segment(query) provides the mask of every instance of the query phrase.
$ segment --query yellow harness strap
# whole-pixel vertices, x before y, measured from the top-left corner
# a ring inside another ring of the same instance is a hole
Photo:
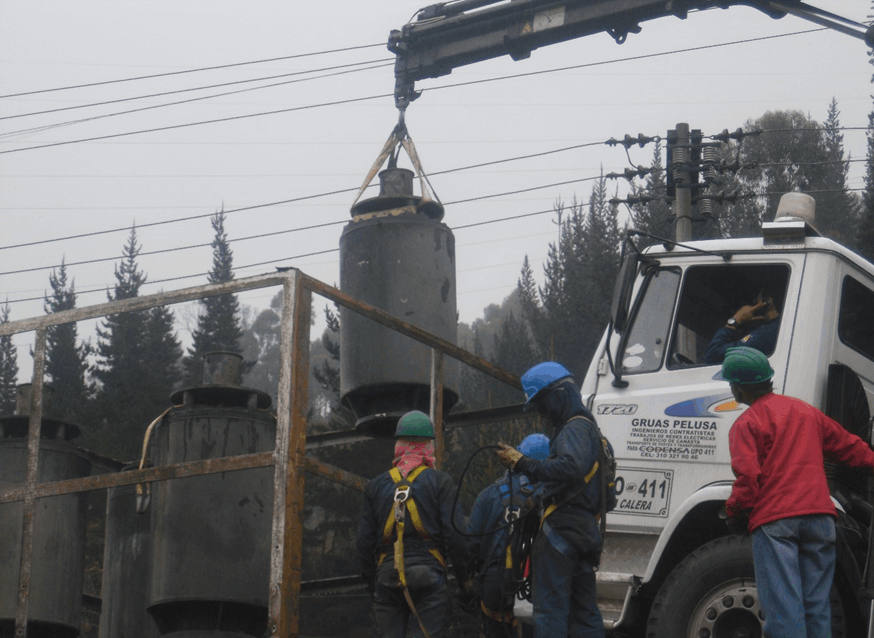
[[[551,503],[545,510],[541,518],[541,527],[548,516],[556,510],[561,505],[567,501],[563,501],[560,503]],[[588,484],[596,474],[599,468],[599,462],[595,461],[590,471],[584,478],[585,484]],[[600,519],[600,514],[598,514],[596,518]],[[572,494],[573,497],[575,494]]]
[[[392,468],[390,474],[396,486],[395,504],[388,516],[383,531],[383,544],[390,544],[394,531],[398,535],[394,545],[394,554],[395,568],[398,572],[401,584],[406,588],[406,577],[404,572],[403,541],[405,512],[409,511],[411,523],[418,534],[425,542],[432,541],[422,522],[415,502],[409,495],[411,484],[429,466],[421,465],[409,473],[405,479],[397,468]],[[428,550],[442,566],[446,569],[446,561],[438,548],[434,547]],[[382,563],[389,552],[385,552],[380,555],[378,564]],[[402,491],[406,496],[399,498]]]

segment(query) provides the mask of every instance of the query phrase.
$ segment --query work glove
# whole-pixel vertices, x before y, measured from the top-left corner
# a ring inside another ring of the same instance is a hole
[[[501,463],[507,468],[512,470],[524,455],[514,448],[504,443],[499,443],[499,449],[495,451],[495,453]]]

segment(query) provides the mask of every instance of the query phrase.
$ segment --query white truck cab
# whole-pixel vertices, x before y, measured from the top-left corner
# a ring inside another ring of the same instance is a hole
[[[612,441],[617,459],[618,506],[608,517],[606,547],[598,576],[599,601],[607,626],[643,630],[654,638],[709,638],[761,636],[761,614],[755,584],[749,538],[730,534],[720,514],[733,482],[728,443],[728,430],[746,407],[735,402],[726,382],[715,378],[722,365],[705,357],[713,337],[740,306],[751,304],[764,291],[778,311],[775,342],[768,347],[775,391],[802,399],[819,408],[870,443],[872,406],[874,402],[874,265],[834,241],[820,237],[805,221],[790,219],[763,224],[763,237],[652,245],[639,254],[629,239],[616,288],[612,319],[580,387],[604,434]],[[841,512],[838,559],[833,596],[834,636],[852,635],[867,622],[869,602],[857,599],[868,553],[868,531],[873,511],[866,473],[826,463],[833,496]]]

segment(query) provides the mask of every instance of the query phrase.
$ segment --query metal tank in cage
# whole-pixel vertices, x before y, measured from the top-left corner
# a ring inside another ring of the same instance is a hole
[[[273,467],[266,467],[156,482],[151,485],[151,560],[148,609],[161,635],[176,638],[231,638],[264,635],[267,625],[269,568],[273,505]],[[211,353],[204,356],[204,385],[175,392],[170,399],[176,405],[153,432],[152,461],[156,467],[188,462],[274,450],[276,419],[267,411],[272,401],[267,393],[241,387],[242,357],[233,353]]]
[[[108,489],[107,496],[105,541],[103,563],[102,598],[99,631],[99,638],[158,638],[159,634],[153,618],[146,612],[151,554],[150,511],[148,507],[137,508],[137,485],[125,485]],[[134,463],[125,466],[122,471],[137,469],[140,464]]]
[[[76,493],[37,499],[34,511],[32,553],[29,587],[27,638],[72,638],[79,635],[83,596],[83,574],[86,525],[86,493]],[[91,474],[91,461],[88,453],[69,442],[81,434],[78,426],[47,415],[42,418],[37,480],[41,483],[84,477]],[[23,501],[0,504],[0,638],[11,638],[14,634],[15,618],[18,599],[22,538]],[[20,487],[26,483],[29,427],[32,387],[28,384],[18,387],[16,414],[0,416],[0,489]],[[50,393],[51,386],[43,386],[44,412],[50,412],[46,398]]]
[[[433,200],[413,195],[413,172],[405,169],[389,168],[380,173],[380,195],[357,203],[351,208],[352,220],[344,229],[340,241],[340,287],[342,291],[455,344],[457,336],[455,241],[451,229],[441,222],[444,213],[443,206]],[[372,436],[392,436],[398,418],[406,412],[415,409],[429,412],[431,375],[431,348],[381,325],[345,307],[341,307],[341,391],[343,402],[352,409],[357,419],[356,429]],[[444,414],[457,402],[457,361],[447,358],[444,364]]]

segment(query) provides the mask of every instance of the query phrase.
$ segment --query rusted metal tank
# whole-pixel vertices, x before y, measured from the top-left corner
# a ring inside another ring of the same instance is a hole
[[[148,609],[163,637],[192,638],[261,636],[266,632],[273,493],[273,468],[266,467],[152,483],[151,493],[151,560]],[[177,405],[154,431],[152,461],[156,467],[186,462],[274,450],[276,422],[268,410],[272,399],[264,392],[240,387],[242,358],[232,353],[211,353],[205,356],[204,385],[175,392],[170,399]]]
[[[73,638],[79,634],[81,621],[84,555],[86,526],[86,493],[41,498],[36,502],[33,525],[33,548],[29,589],[27,634],[29,638]],[[13,637],[18,595],[22,537],[23,501],[0,504],[0,638]],[[42,418],[38,472],[39,482],[51,482],[88,476],[92,470],[89,455],[68,441],[80,435],[80,427],[48,416]],[[16,414],[0,416],[0,489],[21,486],[26,482],[31,385],[19,386]],[[48,395],[49,387],[44,385],[44,394]]]
[[[352,208],[352,221],[345,227],[340,240],[340,288],[345,292],[455,344],[457,336],[457,315],[454,235],[442,221],[443,206],[413,195],[413,173],[407,169],[390,168],[380,173],[380,195],[357,203]],[[406,412],[415,409],[429,412],[431,373],[431,349],[397,332],[384,327],[349,309],[341,306],[341,392],[343,401],[353,410],[357,418],[356,429],[373,436],[392,436],[398,418]],[[444,414],[457,402],[457,363],[448,357],[444,364]]]
[[[136,485],[127,485],[109,489],[107,496],[106,527],[103,565],[102,598],[99,631],[99,638],[156,638],[160,635],[153,619],[147,612],[151,538],[150,531],[150,507],[137,511]],[[139,468],[139,464],[130,464],[121,470],[126,471]]]

